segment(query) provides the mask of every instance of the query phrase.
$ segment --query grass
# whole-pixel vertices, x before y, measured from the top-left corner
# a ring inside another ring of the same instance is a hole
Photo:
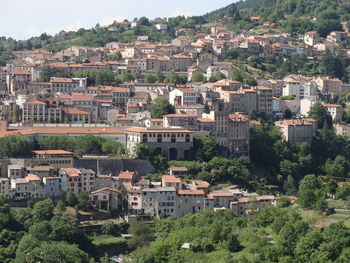
[[[347,203],[349,202],[342,200],[329,200],[328,203],[329,207],[333,207],[339,209],[347,209]]]
[[[92,242],[92,243],[97,246],[103,246],[116,245],[128,242],[122,237],[116,237],[108,235],[100,235],[95,237],[94,238]]]
[[[300,213],[303,219],[311,224],[313,224],[320,220],[323,216],[318,212],[313,210],[300,210]]]

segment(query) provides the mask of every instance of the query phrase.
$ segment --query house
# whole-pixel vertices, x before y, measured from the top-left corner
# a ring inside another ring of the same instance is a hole
[[[332,118],[333,122],[336,123],[340,123],[342,121],[343,111],[343,107],[341,105],[335,104],[323,104],[326,110]]]
[[[125,128],[125,132],[127,135],[127,147],[130,152],[134,153],[137,144],[143,144],[148,146],[151,153],[156,154],[160,154],[166,156],[170,160],[186,159],[189,158],[189,151],[193,144],[193,140],[192,133],[194,132],[181,128],[153,128],[135,127]]]
[[[121,194],[118,190],[109,188],[104,188],[97,190],[90,193],[91,203],[92,201],[93,206],[100,210],[110,211],[114,210],[121,211],[122,205],[122,200],[120,200]]]
[[[166,32],[168,27],[167,26],[166,24],[156,24],[156,28],[160,31],[162,32]]]
[[[163,187],[173,187],[177,190],[182,189],[182,180],[173,175],[163,175],[161,178],[161,182]]]
[[[189,88],[176,88],[169,93],[169,103],[176,106],[177,105],[195,105],[199,104],[200,94],[198,91],[193,90]]]
[[[319,43],[320,39],[320,36],[317,31],[309,31],[304,34],[304,43],[309,46],[313,46]]]
[[[183,167],[171,166],[169,169],[170,176],[171,175],[178,177],[182,177],[188,175],[188,169],[187,167]]]
[[[282,120],[275,123],[280,129],[284,138],[286,141],[291,143],[292,144],[309,143],[309,145],[312,141],[313,136],[315,135],[316,129],[316,123],[314,120],[310,119],[292,119],[290,120]]]

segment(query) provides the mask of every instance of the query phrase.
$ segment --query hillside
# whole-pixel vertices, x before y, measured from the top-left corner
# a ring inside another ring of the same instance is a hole
[[[90,29],[80,29],[74,32],[61,32],[54,36],[50,36],[45,33],[38,37],[33,37],[24,41],[17,41],[13,39],[4,37],[0,38],[0,65],[3,65],[11,50],[25,50],[39,48],[43,48],[56,52],[73,45],[91,46],[93,47],[102,46],[109,42],[115,41],[124,42],[131,42],[136,40],[137,36],[144,35],[148,35],[151,42],[168,42],[175,37],[175,31],[179,28],[187,28],[191,30],[190,33],[193,34],[197,31],[207,31],[212,24],[225,25],[231,30],[240,31],[249,30],[265,21],[278,22],[278,30],[294,35],[311,30],[317,30],[323,37],[331,31],[337,30],[341,30],[341,26],[340,22],[350,20],[350,0],[337,1],[333,0],[242,0],[237,3],[233,3],[227,6],[203,15],[189,18],[181,17],[169,18],[167,22],[168,24],[168,31],[163,33],[159,32],[156,28],[153,22],[144,17],[139,19],[139,26],[125,30],[122,28],[116,28],[112,31],[97,27]],[[260,21],[255,22],[251,22],[250,16],[261,16]]]

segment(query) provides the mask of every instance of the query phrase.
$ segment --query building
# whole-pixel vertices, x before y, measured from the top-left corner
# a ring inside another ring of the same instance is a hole
[[[314,45],[319,43],[320,39],[320,35],[316,32],[318,31],[308,31],[310,32],[306,32],[304,36],[304,43],[309,46],[314,46]]]
[[[141,191],[143,192],[142,199],[142,207],[143,213],[147,215],[159,217],[162,215],[174,216],[173,217],[177,216],[177,208],[176,204],[177,194],[175,187],[158,187],[156,188],[146,188]]]
[[[92,192],[95,188],[95,172],[89,169],[85,169],[81,168],[80,169],[72,168],[61,168],[60,170],[60,174],[64,174],[67,178],[67,186],[66,184],[67,191],[72,191],[76,196],[81,192],[88,193]]]
[[[57,168],[66,168],[73,167],[73,153],[71,152],[66,151],[62,150],[35,150],[37,151],[33,151],[34,157],[31,162],[32,162],[32,165],[37,166],[51,166]]]
[[[189,88],[176,88],[169,93],[169,103],[176,106],[179,105],[195,105],[199,104],[200,94],[200,93]]]
[[[314,120],[310,119],[293,119],[289,120],[282,120],[275,123],[280,129],[285,140],[290,143],[292,144],[309,143],[309,145],[312,141],[313,136],[315,135],[316,129],[316,123]]]
[[[170,160],[188,159],[190,149],[193,145],[192,131],[187,130],[180,128],[152,128],[134,127],[124,129],[127,136],[127,148],[131,153],[135,153],[135,147],[139,144],[143,144],[149,147],[151,154],[161,154],[165,156]]]
[[[104,210],[108,211],[115,210],[123,212],[122,211],[122,205],[121,194],[118,190],[109,188],[104,188],[91,192],[90,196],[93,206],[100,210]]]
[[[343,111],[343,107],[341,105],[335,104],[323,104],[326,110],[332,118],[333,122],[336,123],[340,123],[342,121]]]

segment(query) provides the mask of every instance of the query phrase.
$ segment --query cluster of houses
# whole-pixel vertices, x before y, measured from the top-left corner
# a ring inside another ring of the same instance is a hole
[[[273,196],[261,196],[238,189],[236,185],[217,190],[210,191],[208,182],[201,180],[192,180],[188,184],[181,179],[189,173],[187,167],[171,167],[168,175],[163,175],[160,182],[153,182],[140,175],[137,171],[118,171],[115,176],[111,175],[104,175],[89,169],[73,167],[73,153],[60,150],[47,150],[45,151],[33,151],[33,158],[19,159],[11,159],[7,165],[3,164],[1,169],[0,188],[0,193],[9,199],[23,200],[33,198],[37,199],[52,198],[61,199],[69,190],[76,195],[82,192],[90,195],[91,201],[95,208],[107,211],[116,210],[119,214],[140,215],[146,215],[155,217],[168,216],[180,217],[190,213],[198,212],[206,208],[213,209],[230,209],[238,215],[246,215],[250,212],[258,210],[270,205],[276,205],[277,197]]]
[[[126,148],[129,156],[133,157],[137,144],[148,145],[151,154],[162,154],[169,160],[188,160],[194,135],[213,136],[225,156],[249,156],[250,127],[261,124],[249,118],[249,113],[256,112],[275,122],[280,129],[286,141],[293,143],[310,143],[316,131],[316,122],[306,117],[312,105],[325,99],[331,100],[350,89],[350,85],[329,77],[289,75],[282,79],[254,76],[259,84],[255,86],[228,79],[235,68],[234,63],[225,61],[229,48],[259,56],[279,56],[285,54],[304,54],[317,57],[327,51],[334,52],[339,43],[349,38],[348,24],[343,23],[344,32],[333,32],[326,38],[322,38],[315,32],[308,32],[297,40],[288,34],[268,35],[255,35],[251,32],[238,34],[220,26],[213,26],[209,34],[199,32],[190,36],[187,29],[178,29],[172,43],[151,43],[146,36],[140,36],[135,43],[109,43],[104,47],[91,47],[73,46],[56,53],[41,49],[13,52],[14,59],[8,60],[6,66],[0,68],[0,137],[12,134],[20,134],[32,140],[61,135],[75,137],[90,134],[118,141]],[[171,170],[169,175],[162,176],[161,182],[151,182],[135,172],[121,171],[114,175],[102,175],[97,171],[73,166],[73,153],[57,150],[33,151],[33,157],[24,159],[1,159],[0,177],[1,191],[7,198],[58,198],[68,191],[89,193],[96,208],[108,210],[113,209],[126,210],[131,214],[163,215],[180,216],[207,208],[218,209],[230,209],[241,215],[253,207],[257,209],[276,203],[276,197],[250,194],[233,187],[209,192],[209,183],[195,179],[186,184],[181,178],[186,169],[177,167]],[[47,82],[40,82],[40,73],[46,68],[58,69],[72,72],[108,69],[116,74],[137,73],[140,77],[133,81],[116,86],[88,85],[87,78],[71,78],[53,77]],[[341,105],[322,103],[332,118],[338,135],[350,136],[350,126],[341,124],[343,109]],[[171,83],[145,83],[145,75],[159,73],[168,76],[173,71],[186,76],[189,83],[182,85]],[[172,105],[176,112],[152,119],[151,107],[156,98],[162,98]],[[99,29],[112,31],[137,26],[137,21],[130,22],[119,22]],[[206,81],[192,82],[192,76],[197,72],[202,73]],[[259,29],[273,29],[278,25],[269,22],[259,25]],[[156,27],[160,31],[167,31],[167,23],[159,20]],[[283,119],[286,109],[291,110],[297,119]],[[120,60],[112,61],[107,58],[120,54]],[[350,56],[350,51],[341,49],[345,56]],[[214,79],[218,73],[223,76],[221,80]],[[253,17],[251,21],[259,21],[259,17]],[[77,63],[77,58],[84,62]]]

